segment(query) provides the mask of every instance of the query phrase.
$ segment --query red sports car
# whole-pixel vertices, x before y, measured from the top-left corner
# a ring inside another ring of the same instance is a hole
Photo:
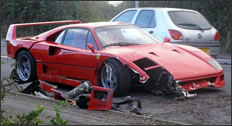
[[[153,89],[158,90],[166,90],[163,88],[172,88],[167,86],[174,83],[187,91],[190,91],[205,87],[211,86],[216,88],[224,86],[224,72],[221,66],[216,60],[199,49],[190,46],[175,44],[163,43],[158,40],[134,25],[115,22],[82,23],[79,21],[56,21],[54,22],[46,22],[19,24],[13,24],[9,27],[6,39],[7,43],[7,52],[8,56],[16,60],[16,71],[19,79],[19,83],[26,83],[34,80],[38,80],[56,85],[63,85],[75,87],[84,81],[89,80],[94,85],[98,85],[107,88],[113,89],[115,95],[123,95],[127,94],[131,87],[135,85],[144,86],[149,86]],[[58,27],[33,37],[26,37],[16,38],[16,27],[51,24],[60,24],[63,23],[74,23]]]

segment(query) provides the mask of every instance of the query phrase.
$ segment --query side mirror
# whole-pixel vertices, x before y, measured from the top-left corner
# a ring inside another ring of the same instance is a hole
[[[87,44],[88,48],[94,53],[95,53],[94,46],[91,44]]]
[[[164,42],[170,42],[170,38],[169,37],[165,37],[164,40]]]

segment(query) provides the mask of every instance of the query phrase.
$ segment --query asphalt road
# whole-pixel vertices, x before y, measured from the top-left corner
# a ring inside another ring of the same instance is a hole
[[[119,112],[111,111],[96,111],[84,109],[80,109],[76,106],[75,106],[68,105],[61,109],[61,118],[67,120],[67,121],[69,125],[176,125],[185,124],[183,123],[169,122],[158,119],[150,118],[143,116],[139,116],[132,114],[127,114]],[[54,110],[56,105],[56,100],[44,99],[38,97],[25,95],[23,94],[11,93],[7,93],[5,98],[1,105],[1,109],[2,109],[7,112],[4,113],[5,116],[13,116],[24,113],[28,113],[36,109],[37,105],[39,104],[43,106],[44,106],[44,111],[40,114],[39,119],[43,121],[45,123],[43,124],[48,124],[51,119],[55,117],[56,113]]]
[[[143,111],[147,115],[152,118],[156,119],[167,120],[177,122],[181,122],[191,124],[215,125],[226,124],[231,125],[231,65],[222,65],[225,73],[225,80],[226,84],[224,87],[216,89],[217,88],[206,88],[193,92],[198,94],[198,96],[192,99],[188,99],[183,101],[177,101],[170,99],[158,96],[154,96],[145,90],[138,88],[134,89],[128,94],[134,98],[138,98],[142,101]],[[4,77],[8,77],[12,68],[10,64],[14,63],[14,61],[4,58],[0,58],[3,63],[1,65],[1,79]],[[10,104],[16,104],[20,106],[21,102],[20,98],[9,97],[5,105],[5,109]],[[71,109],[66,110],[66,114],[76,111]],[[17,106],[10,105],[12,109]],[[105,122],[104,124],[116,124],[114,123],[109,123]],[[4,51],[1,47],[1,52],[5,52]],[[70,118],[71,122],[75,119]],[[101,122],[95,124],[103,124]],[[133,124],[128,122],[127,124]],[[114,98],[117,99],[122,99],[120,98]],[[114,115],[108,115],[111,116],[116,116]],[[82,122],[81,124],[86,124]],[[92,116],[96,116],[96,114]],[[8,109],[7,110],[12,111]],[[80,123],[75,123],[78,124]],[[146,123],[149,124],[151,123]]]

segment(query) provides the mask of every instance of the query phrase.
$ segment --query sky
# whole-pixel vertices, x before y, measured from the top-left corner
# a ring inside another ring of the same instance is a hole
[[[114,6],[116,6],[123,2],[124,1],[108,1],[110,5],[111,4]]]

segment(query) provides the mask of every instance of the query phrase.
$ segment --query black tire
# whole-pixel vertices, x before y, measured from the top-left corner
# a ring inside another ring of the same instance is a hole
[[[100,84],[101,86],[107,88],[111,88],[109,87],[107,87],[106,79],[107,77],[106,73],[103,72],[106,72],[106,64],[110,66],[110,67],[116,71],[112,72],[115,73],[116,82],[114,82],[116,86],[112,87],[114,88],[111,87],[114,91],[114,96],[122,96],[126,95],[129,91],[131,87],[131,73],[130,69],[126,66],[123,66],[118,60],[114,59],[108,59],[103,65],[100,72]],[[112,79],[113,77],[111,76],[110,78]]]
[[[21,84],[27,83],[36,80],[37,76],[36,75],[36,65],[35,61],[33,57],[28,51],[24,50],[20,51],[17,55],[16,60],[16,71],[18,79],[18,83]]]

